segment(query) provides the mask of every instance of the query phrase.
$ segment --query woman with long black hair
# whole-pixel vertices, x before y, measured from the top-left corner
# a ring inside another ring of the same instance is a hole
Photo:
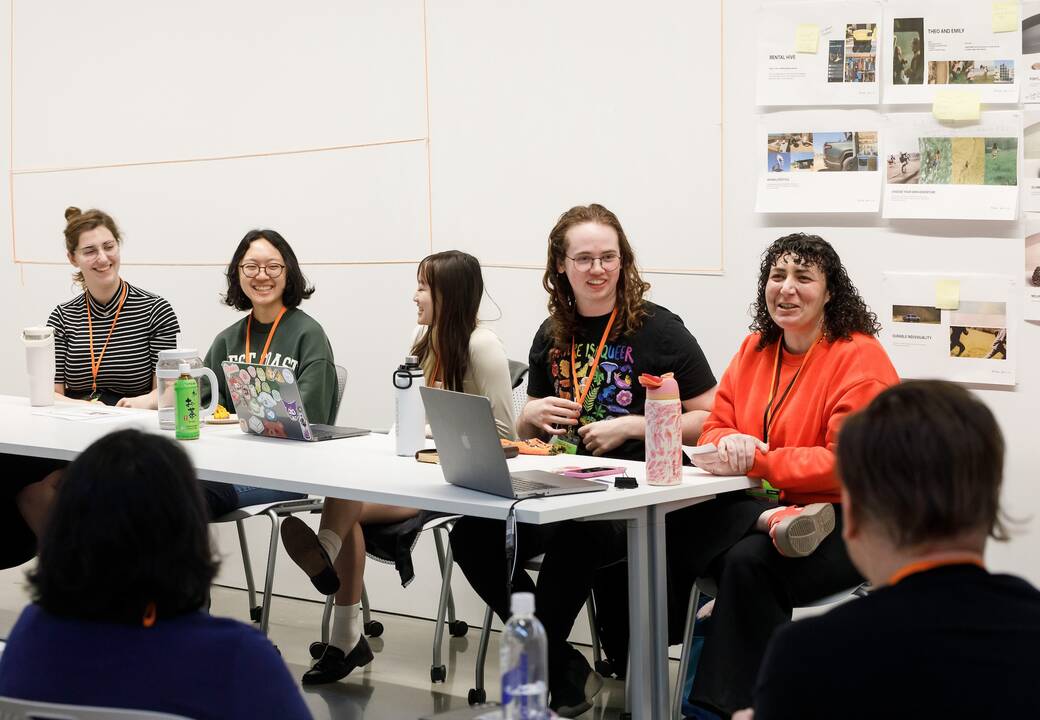
[[[446,251],[428,256],[419,263],[415,299],[419,327],[413,338],[411,354],[418,356],[427,385],[489,397],[500,438],[515,439],[509,366],[503,346],[492,330],[478,326],[478,313],[484,286],[478,259],[461,251]],[[398,561],[403,583],[410,580],[409,541],[422,526],[423,515],[416,509],[327,498],[318,534],[297,517],[286,518],[281,527],[282,538],[288,554],[312,579],[319,591],[328,592],[330,578],[337,589],[331,637],[316,664],[303,675],[302,684],[333,683],[372,660],[372,653],[361,631],[360,608],[367,542],[362,528],[388,527],[398,549],[397,554],[408,567],[404,571]]]

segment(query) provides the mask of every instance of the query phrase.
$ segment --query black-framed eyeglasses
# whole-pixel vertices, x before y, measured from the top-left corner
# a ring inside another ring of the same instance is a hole
[[[597,257],[586,255],[580,255],[576,257],[566,256],[574,265],[577,270],[584,272],[590,271],[597,260],[604,271],[609,272],[617,269],[621,262],[621,257],[619,253],[609,252]]]
[[[251,262],[239,264],[240,269],[245,276],[251,278],[257,277],[260,271],[263,269],[268,278],[274,279],[280,276],[286,267],[279,263],[269,263],[265,265],[261,265]]]

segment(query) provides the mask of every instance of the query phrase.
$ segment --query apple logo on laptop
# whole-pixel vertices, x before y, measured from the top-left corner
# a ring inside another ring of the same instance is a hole
[[[466,450],[471,450],[471,446],[470,441],[467,435],[464,434],[460,436],[461,443]]]

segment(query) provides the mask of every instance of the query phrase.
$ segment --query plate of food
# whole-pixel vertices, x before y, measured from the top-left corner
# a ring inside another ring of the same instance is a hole
[[[205,423],[216,425],[231,424],[238,423],[238,419],[236,414],[228,413],[227,409],[218,404],[213,415],[205,419]]]

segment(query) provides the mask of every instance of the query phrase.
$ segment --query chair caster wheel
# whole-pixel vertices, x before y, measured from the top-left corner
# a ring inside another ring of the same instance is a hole
[[[321,658],[325,651],[327,644],[320,641],[315,641],[310,644],[309,651],[311,658],[316,660]]]
[[[253,623],[260,623],[262,618],[262,606],[257,606],[250,608],[249,613],[250,618]]]
[[[384,627],[381,622],[374,620],[364,624],[364,633],[369,637],[375,638],[381,636],[384,630]]]
[[[612,677],[614,672],[612,665],[609,661],[603,660],[595,662],[595,671],[602,676],[606,678],[608,677]]]
[[[486,692],[484,688],[479,689],[473,688],[468,691],[467,701],[469,705],[480,705],[486,703]]]
[[[443,664],[439,666],[431,666],[430,673],[432,683],[443,683],[446,678],[446,668]]]
[[[455,622],[449,623],[449,632],[452,637],[460,638],[465,636],[467,634],[469,627],[465,621],[457,620]]]

